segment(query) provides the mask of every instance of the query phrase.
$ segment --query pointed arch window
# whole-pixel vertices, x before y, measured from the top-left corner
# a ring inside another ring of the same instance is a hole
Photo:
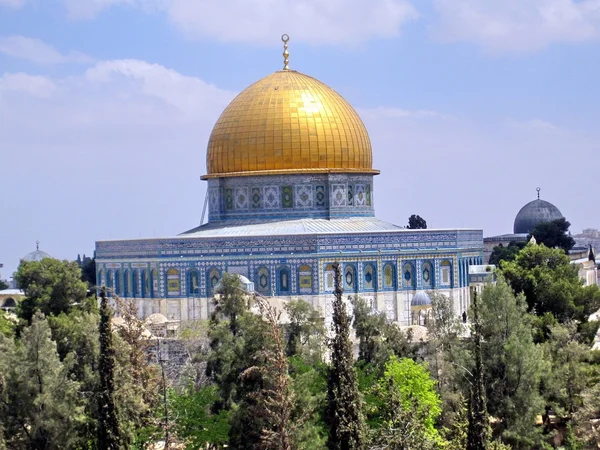
[[[169,296],[175,296],[180,294],[180,285],[179,270],[175,269],[176,268],[172,268],[167,270],[167,292]]]
[[[121,275],[120,270],[115,270],[114,275],[114,292],[117,296],[122,294],[121,289]]]
[[[375,290],[377,286],[377,281],[375,267],[371,264],[365,264],[363,271],[363,286],[365,290]]]
[[[279,269],[279,278],[278,282],[279,286],[279,291],[284,294],[286,294],[290,292],[291,288],[290,270],[286,267]]]
[[[393,264],[389,263],[388,263],[384,265],[383,274],[383,287],[386,289],[392,289],[395,287],[394,276],[395,268]]]
[[[312,270],[311,266],[307,265],[302,265],[298,270],[298,275],[299,291],[302,293],[311,293],[312,291],[313,285]]]
[[[270,292],[270,277],[269,271],[265,266],[258,268],[255,286],[260,293],[267,294]]]
[[[139,296],[139,272],[136,268],[132,273],[132,294],[135,299]]]
[[[199,272],[196,269],[188,271],[188,275],[187,286],[188,295],[196,296],[200,294]]]
[[[156,269],[152,269],[151,274],[151,290],[150,295],[153,299],[154,298],[158,295],[159,291],[158,287],[159,279],[158,271]]]
[[[150,280],[148,275],[148,271],[144,269],[141,273],[141,296],[142,298],[146,298],[150,292]]]
[[[217,268],[213,268],[209,270],[208,274],[208,278],[209,294],[212,295],[214,294],[214,290],[221,278],[221,274],[219,270]]]
[[[356,271],[354,265],[347,265],[344,271],[344,281],[343,279],[344,289],[347,291],[353,292],[356,291]]]

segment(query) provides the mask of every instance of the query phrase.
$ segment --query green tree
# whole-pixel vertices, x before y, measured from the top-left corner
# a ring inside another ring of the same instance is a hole
[[[191,450],[205,449],[208,444],[222,446],[228,443],[229,427],[229,411],[223,410],[217,414],[210,413],[211,406],[218,396],[216,385],[212,385],[198,388],[192,383],[188,383],[179,394],[172,390],[169,393],[169,408],[174,419],[174,432],[184,443],[186,449]]]
[[[15,275],[15,279],[20,287],[24,291],[26,298],[18,305],[18,315],[29,323],[35,312],[39,311],[47,316],[68,313],[74,304],[82,302],[86,296],[86,285],[81,280],[81,272],[76,262],[59,261],[55,259],[46,258],[40,261],[22,261]]]
[[[4,311],[0,310],[0,334],[9,337],[13,337],[15,330],[15,323]]]
[[[78,382],[71,379],[69,373],[74,361],[74,355],[70,354],[61,361],[57,352],[56,345],[52,340],[50,328],[47,321],[41,313],[35,313],[31,325],[23,330],[20,342],[16,342],[11,339],[0,335],[0,422],[9,448],[49,450],[67,448],[78,448],[84,444],[81,434],[81,425],[84,420]]]
[[[361,297],[355,296],[352,302],[353,306],[353,320],[352,324],[359,343],[359,351],[358,360],[370,364],[375,363],[377,356],[381,350],[383,339],[383,335],[386,323],[386,318],[384,314],[374,313],[370,305]]]
[[[260,448],[266,450],[291,450],[293,429],[291,418],[294,401],[293,393],[285,349],[286,345],[282,330],[279,324],[280,314],[264,299],[258,299],[258,306],[262,317],[266,323],[266,341],[270,344],[253,356],[255,364],[244,371],[241,378],[257,375],[261,378],[261,387],[256,391],[247,394],[253,402],[249,409],[252,415],[260,417],[264,425],[260,435]]]
[[[331,353],[331,366],[328,373],[328,401],[326,415],[326,419],[329,429],[327,444],[328,450],[362,450],[365,446],[365,431],[364,420],[361,408],[361,400],[357,385],[355,371],[353,365],[353,350],[350,338],[350,319],[342,298],[341,275],[339,263],[333,265],[335,282],[332,323],[333,336],[329,345]]]
[[[0,290],[4,290],[9,288],[9,287],[8,283],[4,280],[0,279]]]
[[[546,353],[549,357],[552,365],[544,384],[544,393],[549,407],[557,415],[567,420],[572,420],[574,414],[582,405],[582,393],[593,384],[594,378],[598,375],[596,369],[588,363],[589,355],[589,347],[577,341],[577,326],[573,323],[567,323],[563,325],[557,324],[550,328],[549,338],[545,345]]]
[[[78,260],[77,260],[81,270],[81,280],[90,288],[96,286],[96,271],[95,256],[92,258],[87,257],[84,253],[82,260],[78,254]]]
[[[535,419],[543,410],[543,400],[540,394],[540,376],[549,369],[544,359],[542,349],[533,342],[532,329],[532,318],[528,315],[524,297],[520,295],[516,297],[505,281],[501,277],[496,285],[486,286],[483,291],[478,309],[480,316],[482,347],[482,360],[486,362],[484,366],[486,395],[489,414],[500,420],[498,431],[502,433],[505,440],[519,448],[533,448],[538,438],[535,432]]]
[[[481,327],[478,308],[478,295],[475,289],[471,289],[473,322],[472,329],[472,343],[474,359],[474,366],[469,409],[469,414],[467,438],[467,450],[486,450],[488,447],[489,435],[489,421],[485,396],[484,373],[482,358]]]
[[[549,248],[559,248],[563,250],[567,253],[574,247],[575,241],[569,234],[569,228],[571,224],[564,218],[560,218],[549,222],[543,222],[536,225],[527,238],[530,239],[533,235],[538,244],[543,244]]]
[[[105,288],[103,286],[100,293],[101,297],[99,333],[100,351],[98,368],[100,379],[98,397],[99,416],[98,425],[98,445],[100,449],[113,450],[117,450],[124,447],[121,425],[118,419],[118,413],[115,398],[115,349],[113,343],[113,335],[111,323],[112,313],[108,305]]]
[[[393,355],[385,365],[383,377],[379,379],[374,389],[374,393],[379,400],[375,409],[374,413],[380,416],[377,427],[371,430],[371,445],[377,448],[404,449],[429,449],[440,448],[443,441],[435,425],[441,411],[441,400],[435,389],[435,381],[431,379],[428,368],[423,364],[419,364],[408,358],[399,359]]]
[[[408,220],[408,224],[407,228],[410,229],[427,229],[427,224],[425,220],[420,215],[411,215]]]
[[[288,316],[286,352],[288,356],[302,355],[303,357],[315,362],[322,359],[325,330],[323,317],[307,301],[300,300],[292,300],[283,306]]]
[[[500,267],[502,261],[507,261],[509,262],[514,260],[516,256],[520,251],[526,244],[525,242],[510,242],[506,247],[501,243],[497,246],[494,247],[490,256],[489,264],[494,265]]]
[[[551,313],[559,322],[563,322],[574,319],[584,323],[590,314],[600,308],[600,291],[597,286],[583,287],[578,275],[576,267],[572,265],[562,249],[550,249],[544,245],[537,245],[529,244],[519,253],[514,261],[503,264],[501,272],[516,294],[524,293],[530,311],[539,316],[543,316],[547,313]]]

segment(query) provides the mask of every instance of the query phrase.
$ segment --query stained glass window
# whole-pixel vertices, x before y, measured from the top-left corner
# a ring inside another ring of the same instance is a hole
[[[447,285],[451,284],[451,266],[450,262],[446,260],[442,262],[441,267],[441,272],[442,284]]]
[[[172,268],[167,271],[167,291],[168,295],[178,295],[180,292],[180,285],[179,270],[175,269],[176,268]]]
[[[285,292],[289,292],[290,290],[290,273],[288,269],[286,268],[282,268],[279,272],[279,285],[280,291]]]
[[[308,265],[304,265],[299,268],[298,274],[299,286],[301,292],[311,292],[313,287],[312,276],[312,267]]]
[[[192,270],[188,272],[188,294],[191,295],[199,294],[200,292],[199,274],[197,270]]]
[[[345,289],[348,290],[355,290],[355,271],[354,266],[349,265],[348,267],[347,265],[344,274],[344,281]]]
[[[375,289],[376,285],[376,281],[374,265],[368,264],[364,266],[364,289],[370,290]]]
[[[394,267],[393,265],[388,263],[384,266],[383,275],[383,284],[384,288],[393,288],[394,286]]]
[[[269,270],[265,267],[261,267],[257,273],[257,284],[256,286],[258,291],[263,293],[267,293],[270,291]]]

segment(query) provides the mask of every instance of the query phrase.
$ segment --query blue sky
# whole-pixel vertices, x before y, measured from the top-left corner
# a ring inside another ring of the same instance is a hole
[[[554,202],[571,222],[573,231],[600,226],[595,190],[600,157],[598,122],[600,115],[600,0],[0,0],[0,165],[2,176],[0,219],[0,261],[6,265],[0,274],[7,278],[23,256],[41,242],[41,248],[55,257],[73,259],[79,253],[92,254],[95,240],[175,235],[199,223],[204,196],[205,148],[211,128],[228,101],[248,85],[282,66],[280,34],[289,33],[290,67],[320,79],[344,95],[363,117],[373,141],[375,167],[383,171],[376,181],[376,210],[379,217],[402,225],[412,213],[423,215],[431,227],[478,227],[487,235],[509,232],[519,207],[535,198],[535,187],[542,187],[542,198]]]

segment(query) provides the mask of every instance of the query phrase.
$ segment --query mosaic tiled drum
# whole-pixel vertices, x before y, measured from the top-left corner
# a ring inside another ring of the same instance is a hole
[[[411,320],[411,300],[420,292],[437,290],[452,296],[457,316],[468,308],[468,266],[482,263],[483,240],[482,231],[473,229],[409,230],[377,219],[374,215],[374,191],[371,144],[366,130],[357,113],[339,94],[314,78],[286,69],[261,79],[237,96],[221,115],[210,137],[207,154],[207,171],[209,219],[207,223],[172,238],[100,241],[96,245],[98,285],[105,285],[118,295],[135,299],[143,318],[157,312],[177,321],[209,318],[213,292],[224,272],[240,274],[249,279],[257,292],[280,304],[298,297],[319,308],[328,321],[333,294],[333,262],[341,262],[345,294],[362,296],[390,319],[408,326]]]

